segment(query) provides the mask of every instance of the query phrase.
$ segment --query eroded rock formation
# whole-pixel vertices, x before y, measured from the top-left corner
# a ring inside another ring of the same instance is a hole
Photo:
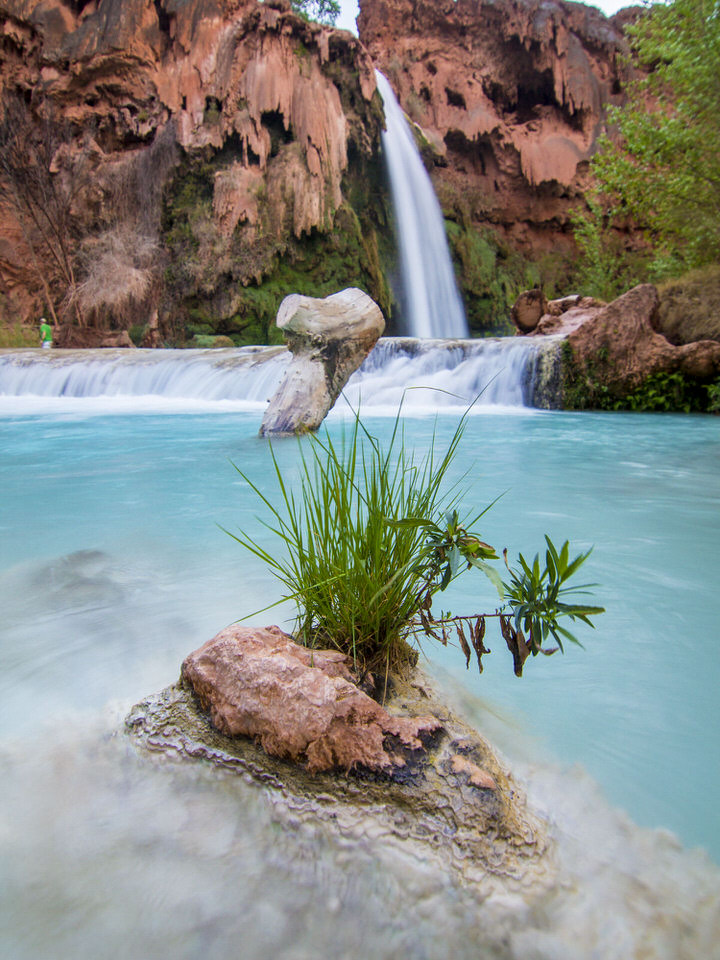
[[[303,256],[325,257],[325,290],[310,279],[310,290],[325,293],[352,282],[364,282],[380,301],[387,296],[369,209],[349,204],[343,179],[376,160],[380,116],[371,61],[355,36],[303,20],[291,12],[288,0],[193,0],[179,5],[171,0],[0,0],[0,20],[3,54],[0,91],[20,98],[37,124],[43,115],[63,124],[67,135],[52,161],[57,184],[84,157],[89,179],[76,194],[70,227],[78,245],[69,252],[82,263],[82,239],[118,228],[118,222],[136,238],[151,235],[158,248],[146,304],[135,307],[139,320],[160,302],[161,329],[179,310],[197,334],[242,335],[260,316],[267,327],[283,294],[299,287],[288,277],[286,289],[261,297],[250,292],[287,257],[301,275]],[[20,246],[28,224],[7,215],[0,229],[0,274],[5,292],[25,308],[43,298],[40,271],[52,275],[50,250],[38,239],[32,256]],[[52,293],[59,307],[65,294],[58,283]],[[159,151],[152,146],[163,140],[176,148]],[[137,269],[130,252],[125,269]]]
[[[406,112],[418,123],[438,156],[434,176],[447,211],[454,206],[475,224],[492,224],[528,253],[536,254],[572,242],[566,234],[569,214],[588,184],[588,163],[600,133],[605,105],[618,102],[627,69],[620,60],[628,52],[621,28],[628,11],[608,20],[598,9],[558,0],[454,0],[445,4],[428,0],[360,0],[359,32],[377,67],[389,77]]]
[[[677,373],[697,384],[707,384],[720,375],[720,343],[715,340],[701,340],[679,345],[672,344],[659,330],[659,297],[657,288],[649,283],[634,288],[609,304],[585,297],[574,296],[548,302],[546,313],[536,321],[531,331],[519,328],[519,332],[532,336],[554,335],[564,337],[565,347],[558,355],[564,381],[565,404],[574,407],[606,406],[608,402],[621,401],[655,375]],[[559,378],[556,389],[563,389]]]
[[[292,294],[283,300],[277,318],[277,327],[283,332],[292,354],[292,360],[276,393],[271,399],[262,421],[259,435],[301,433],[317,429],[335,402],[350,376],[361,364],[384,330],[385,322],[381,310],[368,295],[356,288],[349,288],[323,299],[318,299]]]
[[[465,0],[439,5],[428,0],[362,0],[359,28],[366,47],[350,34],[309,23],[291,12],[287,0],[0,0],[1,92],[15,96],[39,131],[47,120],[60,126],[47,170],[67,205],[62,220],[66,250],[54,251],[7,207],[0,218],[0,292],[11,298],[19,320],[50,309],[47,300],[76,325],[131,329],[136,342],[175,343],[222,334],[237,343],[279,341],[273,323],[280,301],[289,291],[321,297],[353,284],[368,290],[392,325],[394,245],[379,151],[381,108],[375,90],[374,63],[387,75],[407,113],[417,122],[445,214],[472,330],[500,328],[506,321],[508,290],[526,281],[527,257],[543,260],[543,269],[560,276],[574,248],[568,215],[581,201],[605,106],[622,98],[625,12],[609,20],[592,8],[557,0]]]

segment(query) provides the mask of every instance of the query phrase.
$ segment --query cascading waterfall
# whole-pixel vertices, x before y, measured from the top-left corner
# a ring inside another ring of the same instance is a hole
[[[116,402],[148,397],[167,406],[190,402],[216,405],[222,401],[254,408],[264,405],[279,385],[291,354],[283,347],[248,347],[216,350],[108,350],[52,351],[22,350],[0,353],[0,408],[9,404],[17,406],[18,399],[62,398],[67,401],[102,400],[104,409]],[[404,394],[405,408],[422,409],[465,405],[479,397],[479,406],[520,407],[538,405],[538,374],[556,345],[552,338],[506,338],[448,341],[419,340],[414,338],[382,338],[343,391],[352,405],[375,410],[396,410]]]
[[[409,127],[390,85],[383,75],[376,72],[377,86],[384,102],[386,129],[382,135],[382,145],[389,176],[398,237],[403,292],[409,335],[416,337],[443,338],[462,338],[468,336],[467,322],[456,284],[440,207]]]

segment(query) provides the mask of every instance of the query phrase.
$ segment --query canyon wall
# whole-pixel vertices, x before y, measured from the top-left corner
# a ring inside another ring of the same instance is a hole
[[[359,33],[375,64],[390,80],[406,112],[416,123],[448,225],[449,236],[462,281],[472,327],[487,327],[513,291],[540,281],[562,292],[575,250],[569,217],[590,185],[589,163],[603,125],[607,104],[620,104],[628,77],[623,26],[639,14],[635,7],[608,18],[595,8],[559,0],[360,0]]]
[[[12,99],[16,129],[27,121],[30,157],[42,160],[43,130],[50,130],[50,189],[60,194],[66,251],[58,251],[53,229],[43,231],[42,214],[6,201],[0,231],[0,272],[4,292],[21,312],[44,309],[51,296],[58,314],[87,329],[118,321],[118,313],[139,323],[159,309],[152,328],[166,338],[225,333],[236,341],[264,342],[280,299],[289,291],[321,295],[349,285],[362,286],[390,313],[390,295],[378,252],[390,232],[380,180],[378,143],[382,114],[370,58],[354,36],[306,21],[292,13],[287,0],[91,0],[0,0],[3,97]],[[112,289],[118,275],[137,280],[135,304]],[[66,254],[74,266],[72,279],[54,263]]]
[[[390,282],[395,272],[394,240],[379,145],[382,111],[373,74],[375,64],[388,76],[416,130],[440,199],[472,330],[481,332],[502,327],[516,293],[540,281],[565,291],[574,248],[568,219],[589,184],[588,166],[608,103],[618,102],[624,81],[622,23],[632,12],[609,19],[589,7],[549,0],[361,0],[360,38],[301,19],[284,0],[0,0],[0,91],[5,105],[0,133],[0,181],[14,183],[0,195],[0,319],[29,319],[49,311],[58,318],[61,345],[102,343],[113,330],[129,328],[136,343],[204,343],[218,334],[236,343],[273,341],[276,308],[289,291],[321,298],[346,286],[360,286],[379,303],[393,331],[397,314]]]

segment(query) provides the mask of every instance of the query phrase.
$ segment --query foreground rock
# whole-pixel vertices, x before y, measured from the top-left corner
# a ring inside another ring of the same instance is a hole
[[[417,670],[410,679],[392,679],[384,707],[366,697],[350,680],[347,659],[335,651],[311,651],[299,648],[276,627],[252,631],[232,626],[185,659],[180,682],[134,706],[126,720],[126,729],[140,747],[166,757],[205,762],[251,779],[269,789],[272,801],[293,816],[327,820],[347,837],[378,836],[423,860],[431,852],[469,881],[484,882],[493,877],[534,885],[552,875],[555,867],[547,852],[545,825],[528,811],[523,794],[503,769],[486,742],[435,697],[426,679]]]
[[[381,310],[368,295],[356,288],[349,288],[321,300],[295,294],[284,298],[277,315],[277,326],[283,331],[293,356],[280,387],[271,399],[260,429],[260,435],[301,433],[317,429],[331,408],[351,375],[360,365],[382,334],[385,323]]]
[[[389,772],[406,766],[405,754],[419,751],[440,728],[440,721],[431,717],[412,719],[393,717],[352,682],[347,657],[338,651],[316,651],[300,646],[276,626],[258,629],[230,626],[187,657],[182,666],[181,677],[192,688],[217,729],[227,735],[253,737],[269,755],[305,762],[310,773],[339,768],[348,771],[360,767],[376,772]]]
[[[679,345],[672,344],[658,329],[659,298],[657,289],[652,284],[643,284],[634,288],[608,304],[586,297],[575,296],[548,302],[546,314],[540,317],[529,332],[518,327],[519,331],[531,336],[559,335],[565,338],[566,346],[560,357],[565,390],[565,404],[574,407],[593,407],[607,397],[621,400],[654,375],[678,373],[699,384],[709,383],[720,375],[720,343],[713,340],[702,340]],[[522,317],[527,328],[527,312]]]

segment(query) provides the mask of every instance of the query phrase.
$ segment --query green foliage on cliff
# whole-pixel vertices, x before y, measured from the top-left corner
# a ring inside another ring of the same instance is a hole
[[[561,257],[546,256],[542,261],[532,262],[514,250],[490,229],[480,230],[454,216],[445,220],[445,227],[471,335],[510,335],[516,331],[510,320],[510,309],[520,293],[541,283],[549,297],[565,291],[555,285],[566,278],[567,268]]]
[[[583,367],[578,362],[569,343],[565,340],[562,345],[562,376],[563,408],[570,410],[587,410],[694,413],[699,412],[717,412],[720,408],[720,380],[710,383],[701,383],[688,377],[679,371],[651,374],[633,387],[623,392],[607,387],[612,365],[612,359],[604,348]]]
[[[446,485],[464,431],[464,416],[443,452],[434,437],[426,455],[418,461],[405,449],[399,412],[389,445],[385,450],[356,416],[348,441],[337,446],[328,434],[306,438],[302,451],[300,484],[290,489],[271,450],[280,495],[269,498],[266,477],[259,486],[245,473],[238,471],[270,513],[269,529],[280,539],[280,550],[268,549],[263,543],[242,533],[231,536],[270,566],[298,608],[297,639],[311,647],[334,646],[351,657],[359,673],[395,669],[416,658],[411,645],[419,637],[433,638],[444,645],[455,638],[469,664],[473,650],[482,673],[482,656],[489,653],[483,642],[488,619],[497,619],[519,677],[527,657],[563,649],[563,640],[578,641],[558,620],[565,618],[591,624],[589,617],[602,612],[602,608],[570,601],[570,594],[586,592],[567,583],[588,557],[589,552],[570,560],[568,543],[558,551],[546,536],[545,558],[527,561],[521,554],[506,583],[493,565],[500,557],[473,529],[490,507],[461,520],[457,484]],[[473,569],[488,577],[499,594],[499,604],[493,613],[460,615],[433,612],[433,600],[459,576]],[[546,647],[550,637],[558,647]]]
[[[627,290],[646,280],[648,272],[648,257],[639,251],[627,251],[622,236],[613,228],[611,215],[597,196],[589,193],[585,198],[586,210],[575,210],[571,217],[575,238],[580,254],[573,271],[573,283],[578,291],[603,301],[610,302]]]
[[[291,225],[274,223],[261,180],[256,197],[259,222],[254,225],[241,222],[229,236],[218,231],[213,214],[213,189],[216,175],[235,160],[230,143],[222,150],[204,156],[186,158],[167,193],[163,221],[163,239],[170,256],[165,276],[166,311],[177,318],[176,342],[189,342],[194,336],[229,336],[236,345],[283,342],[273,323],[282,298],[293,292],[321,298],[351,285],[363,289],[378,303],[387,320],[391,319],[393,302],[387,278],[388,266],[394,260],[389,229],[384,231],[382,191],[376,187],[376,170],[350,169],[342,188],[347,200],[337,209],[326,231],[317,229],[296,238]]]
[[[235,315],[227,323],[231,337],[234,323],[246,323],[254,319],[268,339],[242,342],[283,342],[273,324],[282,299],[291,292],[316,297],[324,297],[350,286],[358,287],[368,293],[378,304],[386,317],[392,312],[391,296],[387,282],[379,263],[376,234],[371,229],[364,234],[358,217],[349,205],[342,205],[336,213],[331,232],[326,234],[316,231],[300,241],[291,241],[283,254],[277,256],[275,264],[260,284],[252,284],[237,291],[234,299]]]
[[[654,254],[653,276],[658,277],[676,275],[687,268],[720,259],[720,122],[720,13],[716,0],[674,0],[669,4],[656,3],[632,26],[627,28],[634,59],[646,73],[629,85],[627,106],[610,110],[609,121],[616,126],[620,138],[616,145],[605,136],[591,165],[601,188],[604,208],[616,223],[631,216],[643,230]]]

